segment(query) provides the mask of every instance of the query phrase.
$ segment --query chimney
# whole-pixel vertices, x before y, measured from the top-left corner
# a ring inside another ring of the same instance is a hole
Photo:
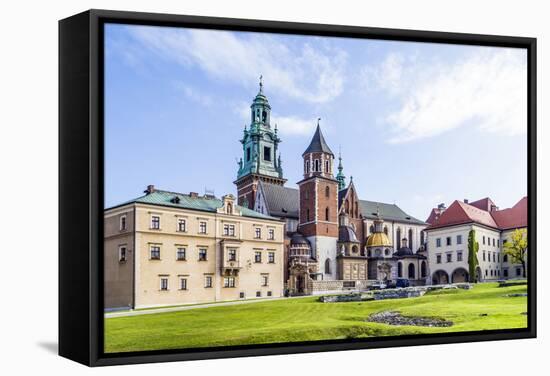
[[[198,193],[196,192],[191,192],[190,191],[189,196],[193,198],[197,198],[198,197]]]
[[[144,192],[144,193],[149,194],[153,193],[154,191],[155,193],[155,189],[154,185],[148,185],[145,191]]]
[[[493,211],[497,211],[500,209],[495,205],[491,205],[490,211],[492,212]]]
[[[464,202],[465,204],[469,204],[469,200],[468,199],[464,199]]]
[[[440,203],[439,205],[438,203],[437,209],[442,210],[440,211],[444,211],[446,208],[446,207],[444,203]]]

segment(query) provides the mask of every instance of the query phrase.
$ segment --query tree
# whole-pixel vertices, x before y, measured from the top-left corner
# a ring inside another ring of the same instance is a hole
[[[512,260],[513,263],[520,263],[522,266],[523,272],[522,274],[525,279],[526,275],[526,271],[527,251],[528,246],[527,233],[527,229],[516,229],[511,235],[509,239],[504,244],[504,254],[508,255]]]
[[[476,269],[479,264],[478,260],[477,255],[479,248],[479,243],[475,239],[475,230],[471,229],[469,233],[468,238],[468,254],[469,276],[469,282],[475,282]]]

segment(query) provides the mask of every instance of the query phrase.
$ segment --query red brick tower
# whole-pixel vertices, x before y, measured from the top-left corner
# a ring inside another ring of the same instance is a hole
[[[338,238],[338,181],[334,178],[333,171],[334,155],[326,143],[318,123],[316,131],[310,144],[303,154],[304,168],[304,179],[298,182],[300,193],[300,206],[299,231],[306,237],[323,237]],[[313,244],[318,243],[313,239]]]

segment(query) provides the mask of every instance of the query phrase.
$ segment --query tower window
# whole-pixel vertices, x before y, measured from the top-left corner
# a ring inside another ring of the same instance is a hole
[[[271,149],[270,147],[264,146],[264,160],[267,161],[271,161]]]
[[[325,210],[325,220],[328,221],[329,221],[329,210],[328,206]]]
[[[310,212],[309,207],[306,211],[306,221],[309,221],[310,219]]]
[[[329,161],[327,161],[329,160],[325,161],[325,173],[327,173],[328,175],[329,171]]]
[[[249,146],[246,150],[246,160],[249,161],[250,161],[251,154],[251,150]]]
[[[330,196],[330,187],[328,186],[326,186],[325,191],[325,196],[328,197]]]
[[[306,162],[306,173],[309,173],[310,171],[310,162],[308,159]]]
[[[315,165],[314,172],[319,172],[320,170],[319,161],[317,158],[314,162],[314,167]]]
[[[267,113],[268,112],[264,111],[262,113],[262,121],[265,122],[266,122],[267,118]]]

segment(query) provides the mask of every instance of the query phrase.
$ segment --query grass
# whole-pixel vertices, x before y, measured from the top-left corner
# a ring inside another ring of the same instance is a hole
[[[259,302],[249,304],[207,308],[192,310],[105,319],[105,352],[121,352],[253,344],[275,343],[415,334],[521,328],[527,327],[527,316],[521,313],[527,311],[527,297],[504,297],[505,293],[527,293],[527,285],[499,287],[497,283],[477,284],[472,290],[454,290],[450,292],[433,292],[417,298],[362,302],[320,303],[317,297]],[[394,326],[364,321],[371,313],[395,309],[405,316],[426,316],[451,320],[455,324],[450,327],[437,327]]]

